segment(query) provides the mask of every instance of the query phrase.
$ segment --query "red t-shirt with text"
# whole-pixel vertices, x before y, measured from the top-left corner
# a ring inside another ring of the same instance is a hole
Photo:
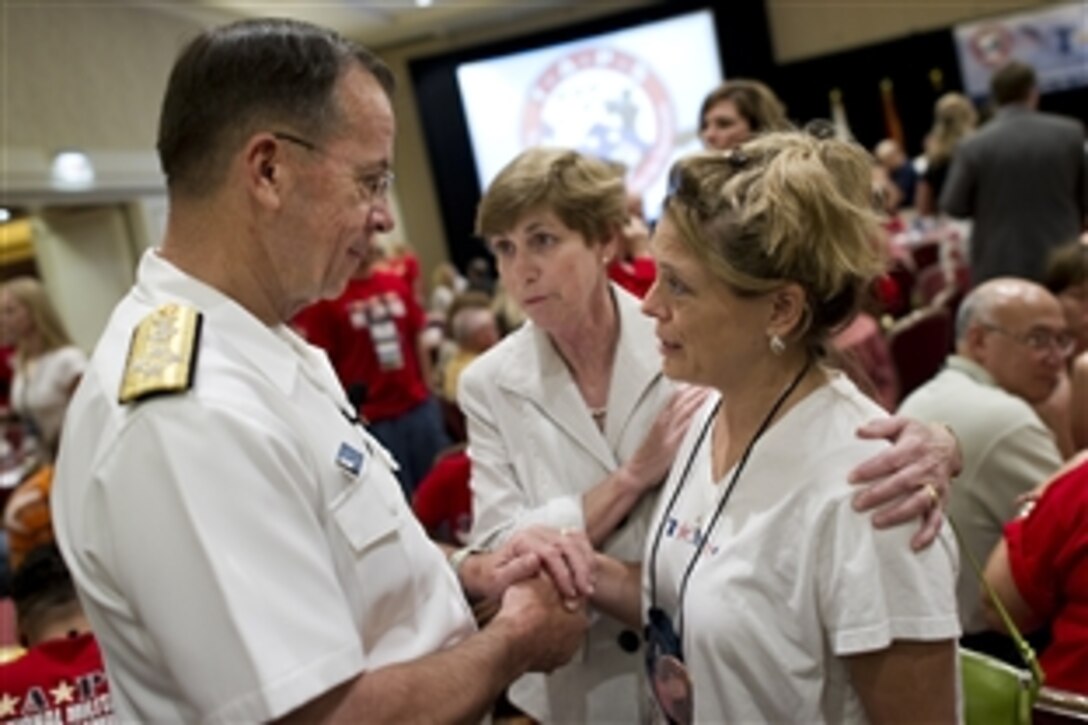
[[[97,643],[92,634],[88,633],[73,637],[52,639],[38,644],[18,659],[0,666],[0,723],[111,723],[113,711],[105,670]]]
[[[417,340],[426,323],[425,313],[401,277],[375,268],[366,277],[351,280],[343,295],[334,300],[318,302],[299,313],[291,323],[310,343],[325,349],[336,372],[349,396],[365,388],[361,413],[368,420],[374,422],[398,417],[426,400],[429,394],[423,379],[418,355]]]

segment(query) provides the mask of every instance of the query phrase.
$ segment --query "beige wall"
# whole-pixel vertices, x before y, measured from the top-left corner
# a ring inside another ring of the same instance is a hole
[[[786,63],[871,44],[917,32],[937,30],[970,19],[1005,13],[1036,6],[1060,4],[1061,0],[765,0],[775,56],[778,63]]]
[[[197,30],[195,23],[149,9],[115,7],[105,3],[66,3],[62,6],[45,3],[9,3],[4,0],[0,8],[3,30],[0,70],[4,88],[0,118],[3,146],[16,149],[42,149],[49,152],[63,146],[110,150],[151,150],[154,144],[157,110],[172,61],[183,40]]]
[[[136,258],[131,244],[125,205],[112,204],[87,207],[54,207],[44,211],[36,220],[34,240],[38,270],[56,308],[76,344],[88,352],[92,349],[113,308],[133,283]]]

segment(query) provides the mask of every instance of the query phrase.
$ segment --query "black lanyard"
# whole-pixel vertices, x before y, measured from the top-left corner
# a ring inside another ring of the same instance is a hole
[[[722,496],[711,519],[708,523],[682,576],[677,603],[677,638],[683,643],[683,604],[690,576],[741,474],[756,443],[767,430],[778,411],[799,384],[811,365],[811,357],[778,398],[746,447]],[[651,610],[657,609],[656,592],[656,560],[663,530],[685,484],[696,456],[700,450],[721,405],[720,398],[710,415],[693,447],[680,478],[658,526],[651,549],[649,561],[649,571],[651,602]]]

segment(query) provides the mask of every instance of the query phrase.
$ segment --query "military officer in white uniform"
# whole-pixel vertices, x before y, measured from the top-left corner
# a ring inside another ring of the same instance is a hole
[[[140,722],[372,721],[478,721],[508,681],[527,671],[552,669],[573,654],[586,625],[584,610],[561,598],[536,554],[512,550],[475,558],[462,579],[468,593],[495,594],[508,583],[495,619],[478,632],[455,571],[411,516],[392,472],[396,464],[358,422],[326,358],[291,332],[284,322],[309,301],[339,294],[369,248],[373,234],[393,226],[386,201],[394,133],[390,71],[368,51],[325,30],[290,21],[261,19],[206,32],[187,46],[174,67],[163,105],[158,146],[171,198],[165,243],[142,258],[135,287],[114,311],[70,408],[57,468],[53,505],[58,539],[104,653],[119,717]],[[587,582],[575,559],[580,550],[558,536],[559,560]]]

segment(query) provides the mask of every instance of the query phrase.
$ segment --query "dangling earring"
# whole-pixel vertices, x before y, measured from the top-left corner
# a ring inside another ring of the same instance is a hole
[[[781,356],[786,348],[786,344],[778,334],[771,334],[769,342],[769,346],[772,353],[777,356]]]

